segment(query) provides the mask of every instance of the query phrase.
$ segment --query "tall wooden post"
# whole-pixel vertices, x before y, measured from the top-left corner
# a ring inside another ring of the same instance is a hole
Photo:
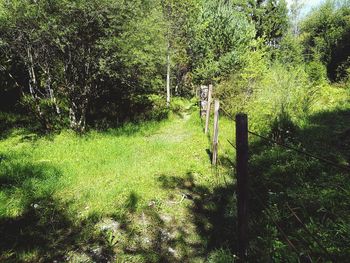
[[[210,116],[210,112],[212,96],[212,92],[213,86],[211,85],[209,85],[208,98],[207,102],[206,119],[205,130],[205,134],[207,134],[209,129]]]
[[[214,133],[213,137],[212,154],[212,164],[215,165],[217,164],[218,152],[218,148],[219,124],[219,112],[220,104],[219,100],[215,100],[214,107]]]
[[[237,197],[238,233],[238,252],[239,262],[246,262],[247,258],[248,238],[248,183],[248,119],[246,114],[237,114],[236,117],[236,146],[237,150],[236,154],[237,168],[237,191],[236,193]]]

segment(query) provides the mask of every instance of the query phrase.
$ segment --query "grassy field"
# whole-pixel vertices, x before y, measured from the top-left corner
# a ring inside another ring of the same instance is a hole
[[[191,111],[189,103],[187,111],[160,122],[150,122],[142,124],[128,124],[123,127],[102,132],[92,131],[82,137],[70,131],[42,136],[22,128],[6,129],[0,136],[0,262],[231,262],[235,259],[230,251],[234,251],[237,243],[235,226],[236,218],[233,170],[234,150],[226,139],[234,141],[234,122],[224,117],[220,118],[219,166],[215,170],[210,163],[210,137],[203,134],[203,123],[199,118],[197,109]],[[285,206],[286,202],[300,208],[300,216],[314,231],[318,231],[324,245],[333,249],[334,254],[340,259],[347,257],[348,210],[350,185],[347,174],[274,145],[264,144],[256,138],[250,137],[251,152],[250,169],[252,188],[261,195],[266,206],[275,209],[276,222],[291,222],[284,227],[287,235],[295,237],[304,230],[289,218]],[[298,124],[291,143],[300,148],[304,147],[315,154],[339,164],[348,165],[350,161],[349,148],[350,139],[348,130],[350,101],[347,90],[328,87],[314,104],[310,116]],[[294,259],[300,257],[291,253],[257,199],[252,195],[251,199],[252,235],[251,255],[258,256],[263,262],[272,259],[279,263],[284,257]],[[310,257],[322,255],[317,244],[312,244]],[[329,213],[339,216],[339,222],[325,221]],[[295,246],[305,253],[310,253],[301,241]],[[337,185],[341,185],[344,192],[335,191]],[[252,122],[249,126],[256,131],[260,132]]]
[[[210,164],[208,152],[208,139],[203,133],[202,125],[197,112],[186,111],[181,117],[175,115],[160,123],[152,122],[140,125],[130,124],[121,128],[102,132],[93,131],[82,137],[65,130],[59,134],[44,136],[30,133],[24,129],[16,129],[9,131],[0,142],[0,261],[33,262],[65,261],[76,262],[106,262],[115,259],[119,262],[158,262],[163,260],[172,261],[202,261],[209,255],[207,250],[213,225],[207,217],[206,212],[210,212],[212,208],[211,192],[225,182],[220,178],[215,176]],[[193,213],[197,209],[204,210]]]

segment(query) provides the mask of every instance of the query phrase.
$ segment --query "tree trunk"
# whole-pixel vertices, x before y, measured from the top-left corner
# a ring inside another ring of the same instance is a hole
[[[60,109],[58,105],[57,104],[56,98],[55,98],[53,90],[51,86],[52,80],[49,68],[50,67],[46,66],[47,69],[43,69],[43,70],[47,76],[46,79],[46,86],[45,84],[46,91],[49,97],[55,108],[57,115],[60,115]]]
[[[40,106],[40,98],[38,95],[38,91],[39,89],[34,67],[34,63],[33,56],[31,52],[30,47],[27,48],[27,53],[29,62],[25,64],[27,64],[27,68],[29,75],[29,89],[31,96],[33,100],[35,111],[39,120],[42,124],[44,128],[48,129],[50,128],[42,110]]]
[[[89,93],[91,89],[92,88],[89,85],[85,86],[84,91],[81,96],[83,97],[78,98],[74,96],[70,99],[69,115],[70,125],[70,127],[75,131],[81,133],[85,132],[86,128],[86,114],[89,100],[88,99]],[[75,94],[75,91],[71,93]]]
[[[167,78],[166,82],[167,96],[167,100],[166,100],[168,108],[170,105],[170,101],[171,97],[170,90],[170,73],[171,69],[170,64],[170,43],[168,39],[167,56]]]
[[[79,108],[76,104],[77,103],[72,102],[72,104],[70,108],[69,109],[69,113],[70,127],[75,131],[81,133],[85,132],[86,124],[86,107],[81,107],[83,106],[82,104]]]

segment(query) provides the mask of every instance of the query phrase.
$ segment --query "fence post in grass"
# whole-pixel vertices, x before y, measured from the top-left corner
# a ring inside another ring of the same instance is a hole
[[[212,92],[213,86],[211,85],[209,85],[208,96],[207,105],[206,116],[205,133],[206,134],[208,133],[210,117],[211,102],[212,98]]]
[[[201,118],[203,118],[206,112],[207,107],[208,93],[208,86],[202,85],[200,89],[200,114]]]
[[[246,114],[236,114],[236,150],[237,172],[237,189],[236,193],[237,197],[237,207],[238,225],[237,223],[238,231],[238,252],[239,262],[246,262],[247,258],[248,238],[248,183],[248,119]]]
[[[214,133],[213,137],[212,154],[212,164],[215,165],[217,164],[218,152],[218,144],[219,126],[219,112],[220,104],[219,100],[215,100],[214,107]]]
[[[201,111],[202,111],[201,94],[202,90],[202,86],[199,86],[196,90],[196,95],[198,99],[199,115],[200,119],[202,116],[200,115],[202,115]]]

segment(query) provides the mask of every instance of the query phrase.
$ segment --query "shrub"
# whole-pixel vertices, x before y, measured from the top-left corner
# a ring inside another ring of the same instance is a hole
[[[291,119],[290,115],[285,111],[283,106],[278,115],[274,120],[271,125],[270,133],[270,137],[275,141],[279,143],[285,143],[293,141],[294,136],[297,130],[297,126],[295,125]]]
[[[218,97],[223,103],[223,107],[232,114],[247,110],[248,103],[256,91],[261,85],[268,71],[267,61],[265,57],[265,51],[261,49],[256,49],[258,50],[252,52],[247,56],[245,58],[244,67],[240,70],[236,72],[231,74],[228,78],[215,87],[214,92],[216,97]],[[259,45],[258,41],[254,44]]]
[[[231,263],[235,262],[235,257],[229,250],[225,249],[219,249],[214,251],[210,254],[207,262],[210,263]]]
[[[325,83],[327,79],[327,71],[326,66],[319,61],[310,61],[306,66],[306,71],[309,77],[309,80],[314,83],[317,84]]]
[[[150,95],[149,98],[148,98],[151,104],[152,105],[150,110],[146,113],[145,117],[146,119],[157,120],[159,121],[160,120],[167,118],[169,114],[169,110],[166,105],[166,100],[162,96],[156,95]]]

